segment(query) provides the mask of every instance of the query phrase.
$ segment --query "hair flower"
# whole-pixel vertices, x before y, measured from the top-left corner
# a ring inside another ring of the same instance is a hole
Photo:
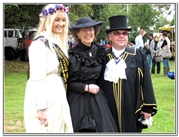
[[[48,14],[47,10],[43,10],[42,13],[43,16],[47,16]]]
[[[57,11],[53,8],[49,8],[49,12],[51,15],[55,12]]]
[[[69,11],[69,7],[66,7],[62,4],[50,4],[46,6],[40,14],[40,16],[39,14],[40,18],[42,18],[50,14],[51,15],[57,11],[58,10],[64,11],[67,15],[68,14],[70,10]]]
[[[56,10],[59,10],[60,9],[60,5],[58,4],[56,5],[55,6]]]

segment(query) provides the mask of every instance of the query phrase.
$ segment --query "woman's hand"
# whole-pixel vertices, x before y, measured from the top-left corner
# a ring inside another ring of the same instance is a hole
[[[38,119],[42,125],[43,123],[46,128],[48,125],[47,112],[46,110],[39,110],[38,115]]]
[[[94,84],[90,84],[85,86],[85,91],[88,92],[92,93],[93,94],[97,94],[98,93],[100,88],[98,88],[100,87]],[[89,92],[88,89],[88,85],[89,87]]]

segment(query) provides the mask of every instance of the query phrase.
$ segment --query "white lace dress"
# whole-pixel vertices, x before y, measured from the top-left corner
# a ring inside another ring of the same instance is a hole
[[[29,53],[30,73],[30,77],[26,85],[25,97],[24,104],[24,119],[26,131],[28,133],[72,133],[73,131],[72,123],[70,113],[69,107],[66,96],[66,91],[65,89],[63,80],[60,74],[59,62],[56,55],[55,51],[53,51],[49,50],[49,48],[45,46],[43,42],[39,40],[37,40],[33,42],[29,48]],[[37,117],[38,115],[38,109],[44,109],[47,108],[48,120],[49,124],[48,127],[46,127],[40,123]],[[58,39],[54,38],[53,41],[57,44]]]

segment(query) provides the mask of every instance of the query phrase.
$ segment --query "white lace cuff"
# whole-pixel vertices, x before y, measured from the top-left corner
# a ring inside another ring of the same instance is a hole
[[[153,118],[151,117],[148,119],[146,119],[142,121],[142,124],[150,126],[152,126]]]

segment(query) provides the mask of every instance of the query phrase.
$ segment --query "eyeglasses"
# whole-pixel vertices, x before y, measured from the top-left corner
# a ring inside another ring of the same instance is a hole
[[[114,34],[116,36],[120,36],[122,33],[123,36],[127,36],[128,34],[128,32],[123,32],[121,33],[117,31],[111,33]]]

